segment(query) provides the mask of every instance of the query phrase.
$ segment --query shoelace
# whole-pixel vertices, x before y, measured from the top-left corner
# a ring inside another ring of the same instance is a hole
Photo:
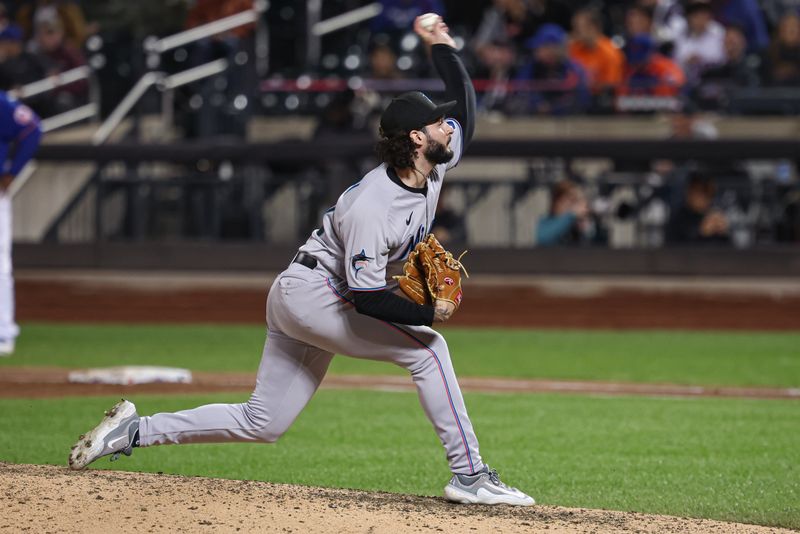
[[[489,468],[488,474],[491,482],[497,486],[506,489],[510,489],[508,490],[515,489],[510,487],[501,481],[497,472],[495,469]]]

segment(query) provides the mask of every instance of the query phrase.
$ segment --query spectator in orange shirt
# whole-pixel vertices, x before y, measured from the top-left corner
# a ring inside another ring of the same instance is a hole
[[[624,57],[622,53],[602,31],[602,20],[601,15],[596,9],[585,8],[576,12],[572,19],[572,38],[569,45],[569,56],[583,67],[587,74],[591,91],[595,94],[599,93],[606,89],[615,87],[621,83],[624,65]]]
[[[650,35],[644,34],[631,36],[625,48],[625,55],[627,62],[623,77],[623,83],[616,92],[620,95],[679,96],[685,83],[685,75],[676,63],[656,51],[656,44]]]

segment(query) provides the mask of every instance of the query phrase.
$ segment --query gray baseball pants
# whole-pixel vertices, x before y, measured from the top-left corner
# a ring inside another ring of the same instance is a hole
[[[268,335],[257,376],[256,386],[248,402],[241,404],[213,404],[175,413],[161,413],[140,419],[140,446],[193,443],[244,442],[274,442],[285,433],[316,391],[323,379],[334,354],[391,362],[406,368],[411,373],[423,408],[443,444],[452,473],[471,474],[483,468],[476,437],[469,419],[444,338],[430,327],[398,325],[359,314],[349,300],[346,283],[332,277],[320,266],[313,270],[294,262],[273,283],[267,301]]]

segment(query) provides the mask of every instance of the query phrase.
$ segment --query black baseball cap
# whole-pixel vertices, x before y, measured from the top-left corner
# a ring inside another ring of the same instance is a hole
[[[417,91],[403,93],[395,98],[394,97],[381,116],[380,123],[380,134],[386,137],[397,134],[422,129],[425,125],[433,123],[444,116],[456,105],[457,101],[450,101],[437,105],[421,92]]]

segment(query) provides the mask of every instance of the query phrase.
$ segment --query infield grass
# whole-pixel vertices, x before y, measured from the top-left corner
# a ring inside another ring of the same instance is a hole
[[[800,528],[800,432],[800,402],[759,400],[467,394],[467,401],[485,459],[510,483],[530,492],[541,503],[698,517]],[[158,472],[434,495],[439,495],[449,476],[441,446],[425,417],[414,394],[321,390],[284,438],[275,445],[249,444],[197,445],[136,450],[133,456],[111,464],[104,458],[93,464],[95,468]],[[0,461],[65,465],[67,453],[78,434],[94,426],[116,398],[73,398],[40,400],[0,399]],[[142,414],[183,409],[214,402],[244,402],[248,395],[227,394],[202,396],[142,396],[134,399]]]
[[[607,331],[464,329],[443,329],[458,373],[463,376],[593,380],[701,385],[800,387],[800,333],[651,331]],[[13,358],[0,358],[0,366],[53,366],[70,368],[132,364],[176,366],[205,371],[256,371],[263,347],[264,328],[255,326],[221,325],[101,325],[26,323]],[[405,371],[391,365],[337,356],[331,367],[330,373],[367,374],[399,374]]]

